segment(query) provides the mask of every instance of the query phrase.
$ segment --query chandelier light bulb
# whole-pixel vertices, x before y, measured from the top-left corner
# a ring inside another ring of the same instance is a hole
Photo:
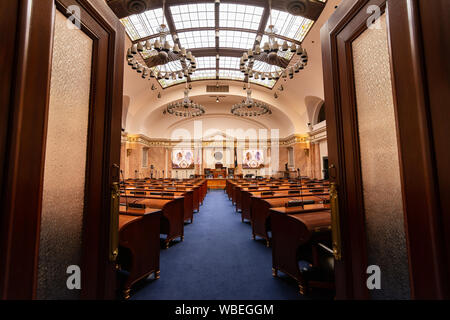
[[[295,43],[292,43],[290,49],[291,52],[294,53],[297,51],[297,47]]]
[[[155,50],[160,51],[161,49],[161,44],[159,40],[157,39],[154,43],[154,48]]]

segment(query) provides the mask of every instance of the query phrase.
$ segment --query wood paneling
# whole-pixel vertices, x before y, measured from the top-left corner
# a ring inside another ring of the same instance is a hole
[[[443,206],[449,193],[448,174],[449,146],[448,138],[443,138],[443,132],[449,132],[449,123],[444,120],[448,113],[442,102],[449,96],[448,83],[448,57],[450,53],[448,31],[444,29],[448,22],[448,13],[449,5],[447,1],[439,1],[427,2],[427,6],[416,0],[389,1],[388,5],[392,63],[394,84],[396,95],[396,108],[400,141],[401,164],[404,193],[406,227],[408,234],[412,297],[418,299],[449,298],[448,259],[449,253],[445,233],[449,227],[449,208]],[[443,68],[441,63],[447,63],[447,68]]]
[[[337,298],[368,298],[365,283],[366,252],[362,200],[359,155],[353,109],[355,101],[350,50],[351,41],[366,28],[367,6],[375,4],[383,8],[387,5],[394,98],[399,144],[400,163],[404,205],[405,226],[409,259],[411,294],[412,298],[449,298],[448,261],[449,252],[448,243],[449,216],[443,195],[449,194],[448,174],[449,150],[448,139],[443,137],[450,131],[443,100],[449,93],[448,86],[449,72],[447,57],[449,53],[448,18],[448,4],[445,0],[433,2],[432,6],[416,0],[392,1],[350,0],[343,3],[321,30],[325,91],[325,102],[327,106],[327,128],[330,166],[330,179],[339,185],[340,197],[341,231],[343,238],[344,260],[336,263]],[[447,64],[442,68],[441,63]]]
[[[7,128],[5,152],[1,154],[3,166],[1,212],[1,247],[3,253],[0,258],[2,268],[1,273],[1,299],[34,299],[36,285],[37,253],[39,234],[43,168],[43,154],[46,132],[45,126],[48,106],[54,7],[52,2],[33,0],[9,1],[6,8],[2,5],[1,16],[12,26],[2,24],[1,35],[12,33],[11,27],[16,30],[16,39],[12,36],[2,37],[2,48],[7,48],[10,71],[2,80],[2,92],[9,92],[1,99],[8,99],[2,107],[2,114],[9,114],[8,125],[2,128]],[[8,53],[13,47],[14,51]]]
[[[6,57],[9,67],[1,83],[1,92],[10,93],[2,96],[2,114],[9,115],[7,124],[1,128],[1,161],[4,165],[2,175],[1,227],[0,244],[3,253],[0,258],[0,287],[2,299],[31,299],[35,297],[42,191],[42,185],[52,50],[54,17],[56,6],[53,0],[16,0],[1,8],[1,32],[9,36],[2,39],[2,47],[8,48]],[[108,262],[109,200],[111,182],[119,180],[118,171],[112,169],[112,164],[120,161],[120,136],[124,51],[124,30],[118,19],[103,1],[69,0],[56,2],[64,14],[66,6],[76,3],[82,10],[82,30],[95,41],[93,66],[90,126],[88,151],[86,219],[83,242],[84,246],[82,288],[82,296],[86,298],[114,298],[115,282],[114,266]],[[12,35],[16,29],[16,40]]]

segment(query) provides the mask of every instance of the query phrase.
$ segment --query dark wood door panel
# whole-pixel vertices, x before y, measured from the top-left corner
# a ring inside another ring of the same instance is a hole
[[[114,264],[109,261],[110,185],[115,181],[119,181],[118,171],[113,169],[120,161],[120,130],[123,81],[124,47],[124,28],[104,1],[86,0],[56,0],[15,0],[2,7],[0,13],[2,20],[0,24],[2,34],[9,35],[2,38],[2,48],[9,48],[2,52],[2,66],[5,72],[1,82],[2,97],[0,142],[2,170],[0,174],[2,185],[0,249],[5,253],[0,256],[0,290],[2,299],[35,299],[43,177],[48,106],[52,58],[54,20],[56,9],[67,15],[66,8],[70,5],[77,5],[81,10],[81,29],[94,40],[92,81],[88,141],[86,204],[83,239],[82,280],[82,297],[88,299],[114,298]]]

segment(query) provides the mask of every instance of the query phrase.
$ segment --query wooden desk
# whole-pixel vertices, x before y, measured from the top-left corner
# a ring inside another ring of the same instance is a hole
[[[304,207],[279,208],[279,210],[285,210],[285,213],[292,212],[299,212],[300,210],[304,213],[314,211],[319,211],[330,208],[328,204],[323,204],[323,199],[315,196],[306,196],[304,197],[294,197],[272,198],[264,199],[260,197],[252,197],[252,211],[250,219],[252,226],[252,236],[254,240],[258,236],[266,240],[266,246],[269,247],[270,243],[269,231],[271,231],[270,210],[271,208],[284,207],[286,203],[292,200],[299,201],[314,201],[314,204],[305,205]]]
[[[149,208],[141,209],[133,208],[129,208],[127,209],[125,205],[120,205],[120,214],[123,215],[123,220],[125,224],[126,220],[125,216],[132,216],[139,217],[151,214],[157,213],[161,213],[161,209]]]
[[[305,294],[309,286],[332,288],[334,283],[329,279],[314,279],[310,278],[310,273],[300,270],[298,261],[302,260],[310,262],[310,267],[318,268],[317,252],[318,242],[331,243],[331,214],[329,210],[312,212],[306,212],[297,208],[289,208],[281,207],[279,208],[272,208],[270,215],[272,231],[272,268],[273,276],[277,276],[278,271],[282,271],[296,280],[298,284],[300,293]]]
[[[213,176],[216,180],[218,178],[225,179],[227,177],[227,173],[226,169],[211,169],[210,171],[212,172]]]
[[[328,193],[323,192],[319,189],[320,192],[312,192],[308,189],[304,187],[286,187],[282,186],[282,187],[278,189],[274,189],[260,188],[254,191],[248,188],[241,189],[240,205],[241,211],[242,219],[251,219],[251,207],[253,204],[252,197],[263,198],[281,198],[290,197],[311,196],[315,196],[322,197],[324,202],[329,198]],[[274,192],[270,195],[262,195],[263,192]]]
[[[153,209],[143,210],[129,209],[126,215],[124,214],[119,215],[119,249],[118,262],[120,269],[129,272],[122,286],[122,291],[125,299],[129,298],[132,285],[142,279],[147,278],[150,274],[154,273],[156,279],[159,279],[160,269],[159,263],[160,253],[160,219],[162,214],[162,210]]]
[[[181,241],[184,241],[184,220],[183,197],[174,197],[166,199],[159,197],[148,197],[140,198],[138,197],[134,202],[138,204],[144,205],[146,208],[161,209],[163,213],[161,220],[160,233],[166,235],[165,244],[165,248],[169,248],[170,242],[175,239],[179,237]],[[121,198],[121,203],[124,203]]]
[[[225,189],[226,185],[226,179],[207,179],[207,187],[210,189]]]
[[[194,193],[193,189],[183,190],[184,191],[171,190],[167,190],[167,188],[163,190],[147,187],[142,188],[126,188],[125,192],[124,194],[122,189],[121,197],[126,196],[130,198],[134,197],[137,198],[156,198],[160,197],[163,199],[177,199],[184,196],[184,221],[190,220],[191,224],[193,221],[193,216],[194,208],[199,209],[199,191]]]

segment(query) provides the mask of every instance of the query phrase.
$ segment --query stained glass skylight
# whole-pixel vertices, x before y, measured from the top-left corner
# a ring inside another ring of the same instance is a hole
[[[219,40],[219,46],[226,48],[240,48],[245,50],[249,48],[253,47],[256,39],[256,33],[222,30],[224,31],[220,31]]]
[[[261,21],[262,14],[264,9],[261,7],[237,4],[231,4],[225,3],[220,5],[220,27],[225,27],[240,28],[256,30],[258,29]]]
[[[219,72],[219,78],[222,79],[240,80],[244,80],[244,75],[241,71],[237,70],[226,70],[220,69]]]
[[[178,60],[176,61],[172,61],[164,65],[160,66],[157,67],[157,69],[163,72],[173,72],[182,70],[182,66],[180,61]]]
[[[212,30],[204,30],[200,31],[196,31],[182,32],[178,34],[180,42],[183,47],[187,49],[198,48],[210,48],[215,47],[215,32]]]
[[[254,63],[253,70],[259,72],[278,72],[282,69],[280,67],[268,64],[268,63],[260,61],[255,61]]]
[[[272,10],[272,22],[277,30],[276,34],[300,41],[302,41],[308,32],[314,22],[306,18],[298,16],[294,16],[284,11]],[[270,18],[267,24],[266,29],[267,30],[270,24]]]
[[[240,66],[240,58],[235,57],[221,56],[220,55],[219,62],[219,67],[225,69],[234,69],[239,70]]]
[[[215,69],[216,67],[216,57],[209,56],[207,57],[201,57],[197,58],[197,69]]]
[[[215,7],[214,3],[199,3],[197,4],[193,4],[173,6],[170,7],[174,22],[177,29],[195,28],[202,27],[215,27]]]
[[[122,24],[124,25],[127,33],[132,41],[152,35],[156,34],[158,33],[158,29],[163,20],[163,12],[161,8],[160,9],[150,10],[145,12],[141,14],[133,15],[129,17],[121,19]]]
[[[191,77],[192,80],[201,80],[212,79],[216,79],[216,70],[215,68],[213,69],[203,70],[199,70],[194,73]]]
[[[241,54],[254,46],[258,29],[263,25],[266,31],[271,21],[262,20],[265,16],[263,4],[254,6],[241,3],[237,1],[228,1],[217,6],[213,0],[206,2],[200,0],[194,3],[174,5],[167,4],[165,24],[171,28],[167,38],[171,46],[175,45],[171,35],[177,35],[180,47],[188,50],[192,50],[197,60],[197,71],[190,76],[191,80],[215,79],[218,73],[220,79],[244,81],[244,74],[239,70]],[[159,8],[121,19],[129,38],[135,43],[140,40],[146,40],[150,37],[152,42],[157,38],[159,26],[163,21],[163,9]],[[287,42],[291,44],[293,40],[302,42],[314,23],[312,20],[299,16],[294,16],[284,11],[272,10],[272,22],[277,30],[277,34],[292,40]],[[281,69],[256,60],[254,67],[254,71],[271,72]],[[163,66],[157,66],[158,70],[171,72],[183,69],[179,60]],[[181,79],[173,80],[172,75],[170,79],[159,80],[163,88],[185,81]],[[276,81],[250,79],[250,81],[272,88]],[[288,51],[284,52],[279,50],[278,55],[290,60],[296,55]],[[156,52],[145,51],[140,53],[144,60]],[[262,43],[268,42],[268,35],[263,35]],[[217,69],[216,55],[220,55]],[[281,45],[284,40],[278,39]],[[327,0],[318,0],[325,3]],[[172,20],[173,24],[167,23]],[[139,56],[138,60],[143,63]]]

